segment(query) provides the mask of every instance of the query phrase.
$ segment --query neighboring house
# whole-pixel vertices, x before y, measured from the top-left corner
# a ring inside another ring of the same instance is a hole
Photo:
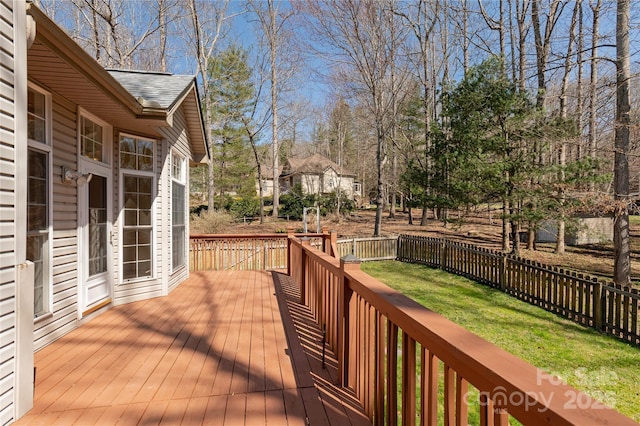
[[[315,154],[305,158],[290,158],[283,167],[283,171],[280,175],[280,184],[284,193],[298,183],[301,184],[303,193],[320,195],[334,192],[339,188],[351,199],[361,196],[361,190],[360,185],[355,179],[356,175],[345,169],[329,159],[319,154]]]
[[[188,276],[188,165],[209,159],[195,78],[191,76],[105,70],[35,6],[22,0],[0,0],[0,36],[2,65],[0,69],[0,166],[3,172],[0,181],[0,313],[2,341],[0,355],[0,424],[11,423],[30,409],[33,399],[33,353],[111,306],[166,295]],[[33,40],[26,36],[30,27],[35,29]]]
[[[274,185],[273,184],[273,167],[265,166],[261,166],[262,182],[262,191],[264,197],[272,197]],[[259,182],[256,175],[256,192],[259,197],[260,194]],[[279,170],[278,177],[282,171],[282,167],[279,167]]]

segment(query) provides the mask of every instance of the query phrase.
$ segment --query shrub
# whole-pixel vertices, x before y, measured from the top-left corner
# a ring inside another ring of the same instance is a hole
[[[336,191],[321,196],[318,202],[321,209],[321,215],[325,216],[336,211],[338,203],[338,192]],[[342,215],[346,215],[354,211],[356,206],[354,201],[347,196],[344,192],[340,192],[340,212]]]
[[[301,184],[295,184],[288,193],[282,195],[279,200],[282,205],[279,214],[282,216],[287,216],[292,220],[300,220],[303,216],[303,207],[311,207],[315,205],[316,201],[316,197],[312,194],[306,195],[303,194]]]
[[[254,217],[259,215],[260,205],[258,197],[252,196],[245,196],[245,197],[238,199],[233,200],[230,204],[229,210],[232,215],[237,218],[250,217]]]
[[[203,211],[198,215],[192,215],[190,222],[191,233],[196,234],[211,234],[220,233],[233,224],[234,220],[230,214],[222,211],[213,210],[212,212]]]

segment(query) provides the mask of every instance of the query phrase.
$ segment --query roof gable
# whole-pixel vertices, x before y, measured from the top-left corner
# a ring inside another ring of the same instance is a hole
[[[283,173],[286,175],[297,174],[307,174],[322,175],[330,168],[334,170],[338,175],[347,176],[355,176],[355,175],[343,167],[340,166],[325,156],[316,153],[308,157],[302,158],[292,158],[288,159],[287,164]]]
[[[117,81],[143,105],[153,106],[171,111],[175,105],[186,93],[194,82],[194,77],[185,75],[175,75],[168,73],[108,69],[109,74],[114,77]]]

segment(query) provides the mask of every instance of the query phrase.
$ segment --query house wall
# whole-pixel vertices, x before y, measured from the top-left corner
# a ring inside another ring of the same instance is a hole
[[[33,269],[26,261],[25,235],[26,231],[26,171],[27,167],[26,112],[27,83],[26,78],[26,8],[24,0],[0,0],[0,98],[0,169],[2,173],[0,180],[0,263],[0,424],[7,424],[17,419],[33,406],[33,309],[29,310],[33,305]],[[18,309],[22,304],[28,308]]]
[[[304,174],[294,177],[294,186],[297,182],[301,182],[303,193],[308,194],[319,194],[321,190],[321,185],[322,183],[319,175]]]
[[[10,0],[2,0],[0,4],[0,18],[6,25],[0,25],[0,43],[4,51],[0,52],[0,93],[4,99],[0,99],[0,119],[2,123],[0,130],[0,166],[4,175],[0,182],[0,195],[3,201],[0,205],[0,218],[4,223],[0,227],[0,309],[0,337],[2,344],[0,355],[0,423],[5,424],[14,419],[14,409],[16,364],[15,360],[17,347],[16,343],[17,337],[16,311],[17,269],[18,261],[15,230],[17,209],[16,200],[17,184],[15,102],[16,94],[14,89],[16,71],[15,67],[16,47],[14,43],[14,28],[16,24],[13,7],[16,5]]]
[[[329,193],[333,192],[338,188],[340,188],[344,194],[353,199],[354,193],[354,181],[353,177],[345,176],[340,177],[336,171],[331,168],[328,168],[323,175],[322,186],[322,193]]]
[[[78,270],[77,263],[78,259],[77,206],[77,188],[75,183],[63,183],[61,172],[63,166],[75,170],[77,166],[76,132],[77,122],[76,106],[56,93],[52,93],[52,125],[53,129],[52,146],[52,163],[51,178],[53,189],[52,201],[53,205],[52,262],[52,274],[53,311],[51,315],[45,315],[34,323],[34,343],[36,351],[77,327],[78,323]]]
[[[170,225],[172,215],[171,172],[170,155],[172,150],[187,160],[186,165],[192,156],[187,128],[186,119],[181,107],[174,115],[173,123],[173,127],[159,129],[167,141],[174,141],[173,144],[167,144],[167,153],[162,178],[163,185],[166,189],[164,192],[163,203],[166,216],[163,223],[167,224],[167,228],[163,231],[167,238],[165,247],[171,247],[172,239]],[[181,282],[189,277],[188,261],[185,262],[185,266],[172,270],[171,259],[171,250],[166,250],[166,256],[163,260],[165,267],[163,276],[168,277],[167,288],[167,292],[171,292]],[[186,169],[186,184],[185,211],[189,212],[189,199],[188,195],[189,181],[189,173]],[[186,219],[185,244],[188,248],[189,221]],[[188,252],[185,257],[188,259]]]

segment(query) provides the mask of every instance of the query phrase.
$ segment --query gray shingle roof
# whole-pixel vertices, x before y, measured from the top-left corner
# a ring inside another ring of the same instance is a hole
[[[167,73],[115,70],[109,69],[108,72],[112,76],[129,92],[140,101],[139,97],[143,99],[142,104],[149,107],[160,107],[166,109],[171,109],[177,100],[179,100],[194,81],[194,77],[186,75],[175,75]]]
[[[305,174],[322,174],[327,168],[332,168],[339,174],[345,176],[354,176],[356,175],[343,167],[343,168],[328,158],[316,153],[308,157],[302,158],[288,158],[288,170],[283,171],[282,175],[298,174],[296,173]]]

